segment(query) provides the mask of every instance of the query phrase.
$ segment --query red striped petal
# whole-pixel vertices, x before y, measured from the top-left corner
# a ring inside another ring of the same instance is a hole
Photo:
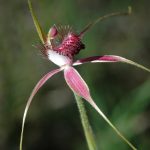
[[[57,73],[61,71],[63,69],[59,68],[61,69],[57,69],[50,72],[43,76],[40,80],[36,85],[33,90],[28,100],[24,111],[22,123],[22,127],[20,141],[20,150],[22,150],[22,143],[23,137],[24,127],[25,121],[27,114],[29,108],[33,98],[38,91],[44,84],[47,80]]]
[[[85,63],[92,62],[90,63],[101,62],[118,62],[122,61],[123,58],[119,56],[109,55],[106,55],[102,56],[94,56],[86,58],[81,59],[76,61],[73,65],[76,66],[74,65],[79,65]]]
[[[150,72],[150,69],[149,69],[144,66],[130,60],[122,57],[121,56],[111,55],[106,55],[102,56],[96,56],[85,58],[78,60],[72,64],[74,65],[72,66],[80,65],[86,63],[90,63],[88,62],[93,63],[98,63],[96,62],[105,63],[109,63],[120,62],[129,64],[135,66],[144,70]]]
[[[117,135],[122,138],[121,139],[129,145],[132,149],[136,150],[136,149],[122,134],[111,122],[107,117],[96,104],[93,100],[90,95],[89,89],[86,83],[85,82],[76,70],[72,67],[66,67],[64,71],[64,73],[65,79],[67,83],[74,93],[88,101],[91,105],[99,114],[109,125],[117,134]]]
[[[67,83],[72,90],[74,92],[78,95],[82,97],[87,100],[90,100],[91,98],[88,86],[87,85],[78,72],[73,67],[69,66],[70,67],[66,67],[64,70],[64,76]]]

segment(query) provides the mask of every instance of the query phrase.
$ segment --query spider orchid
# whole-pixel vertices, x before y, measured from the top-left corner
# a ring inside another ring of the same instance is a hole
[[[32,6],[30,0],[28,0],[28,2],[31,14],[36,28],[40,39],[42,43],[42,45],[40,48],[44,56],[58,66],[59,66],[59,68],[49,72],[41,78],[34,88],[27,102],[23,116],[22,127],[20,142],[20,150],[22,150],[22,144],[24,128],[25,121],[27,113],[28,110],[34,96],[38,91],[44,84],[46,81],[56,74],[62,71],[64,72],[64,77],[68,85],[73,92],[74,93],[79,96],[85,99],[103,118],[115,131],[131,148],[135,150],[136,149],[118,130],[109,120],[102,111],[101,111],[93,100],[90,93],[89,89],[86,83],[82,78],[78,72],[74,67],[74,66],[81,65],[87,63],[111,63],[120,62],[130,64],[150,72],[150,69],[147,68],[143,66],[125,58],[118,56],[113,55],[95,56],[90,57],[81,59],[76,61],[73,60],[74,56],[74,55],[78,54],[81,50],[85,48],[85,46],[82,42],[82,39],[86,31],[99,21],[100,21],[111,16],[115,16],[121,14],[126,15],[130,14],[130,9],[129,12],[121,13],[119,12],[110,14],[103,17],[98,18],[97,20],[89,24],[79,33],[74,32],[71,27],[67,26],[63,27],[64,26],[57,26],[55,25],[51,27],[47,35],[45,35],[33,11]]]

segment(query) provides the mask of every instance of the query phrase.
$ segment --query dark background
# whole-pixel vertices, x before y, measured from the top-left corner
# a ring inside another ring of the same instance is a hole
[[[125,16],[111,18],[97,24],[91,29],[87,33],[83,40],[87,48],[75,57],[76,59],[94,55],[114,54],[123,56],[146,66],[150,68],[150,8],[150,1],[146,0],[139,1],[135,0],[126,0],[122,1],[118,0],[64,0],[60,1],[54,0],[32,0],[34,9],[44,30],[47,32],[54,23],[61,23],[64,25],[70,25],[74,27],[76,31],[81,31],[86,24],[102,15],[117,11],[125,11],[130,4],[133,8],[133,12],[132,16],[124,17]],[[26,102],[34,86],[43,75],[49,71],[57,67],[52,63],[43,58],[38,50],[31,46],[40,42],[37,34],[28,8],[27,1],[23,0],[14,0],[12,1],[0,0],[0,150],[15,150],[19,149],[19,142],[22,117]],[[120,130],[138,149],[147,150],[150,148],[150,82],[149,73],[129,65],[125,64],[85,64],[77,69],[90,87],[93,98],[97,104]],[[72,93],[65,83],[62,72],[48,81],[38,93],[35,97],[26,120],[23,148],[25,150],[85,150],[87,147],[78,112],[74,98]],[[130,149],[114,132],[89,104],[85,103],[90,121],[94,131],[97,144],[99,149],[104,150],[126,150]]]

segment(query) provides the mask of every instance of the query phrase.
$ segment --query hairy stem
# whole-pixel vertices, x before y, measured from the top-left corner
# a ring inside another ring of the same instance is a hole
[[[89,149],[90,150],[97,150],[97,148],[94,136],[92,130],[92,129],[89,122],[86,112],[84,104],[81,97],[78,96],[74,93],[76,101],[79,111],[81,119],[82,124],[84,131],[84,132],[86,139]]]

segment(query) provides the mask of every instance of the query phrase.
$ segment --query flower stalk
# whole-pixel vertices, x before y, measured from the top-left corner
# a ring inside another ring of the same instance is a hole
[[[82,98],[77,95],[74,93],[74,94],[76,101],[77,105],[80,115],[81,121],[83,128],[86,139],[88,146],[89,150],[97,150],[97,147],[94,135],[92,129],[90,125],[86,111]]]

